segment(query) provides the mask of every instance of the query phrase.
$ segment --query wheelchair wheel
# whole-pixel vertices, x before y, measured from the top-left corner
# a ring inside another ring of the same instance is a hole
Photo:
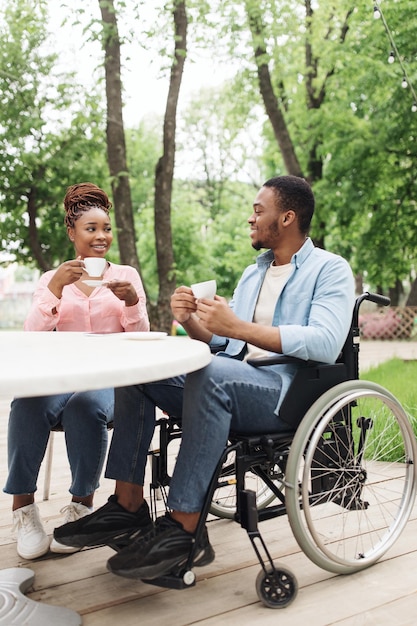
[[[335,573],[346,574],[366,568],[376,562],[395,542],[408,520],[415,498],[417,463],[417,451],[416,440],[407,415],[395,397],[382,387],[371,382],[354,380],[339,384],[322,395],[307,412],[295,435],[290,451],[286,471],[286,504],[290,525],[301,548],[312,561],[322,568]]]
[[[228,519],[233,519],[236,512],[236,489],[235,466],[234,460],[235,452],[230,452],[225,461],[219,476],[219,487],[215,490],[210,507],[210,513],[218,517]],[[252,472],[246,472],[245,481],[248,489],[255,491],[256,495],[256,505],[259,510],[267,506],[274,500],[275,496],[272,492],[258,476]]]
[[[263,569],[259,573],[256,580],[256,589],[258,597],[263,604],[269,608],[286,608],[295,598],[298,591],[298,583],[294,576],[290,571],[280,567],[274,571],[270,568],[266,573]]]

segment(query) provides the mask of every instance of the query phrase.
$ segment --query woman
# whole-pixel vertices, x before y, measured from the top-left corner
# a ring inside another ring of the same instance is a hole
[[[59,424],[63,427],[72,479],[69,490],[73,499],[62,511],[65,522],[76,520],[91,512],[95,490],[97,489],[107,449],[107,425],[113,418],[114,396],[113,388],[98,391],[71,393],[42,397],[14,399],[11,405],[8,432],[8,457],[9,473],[4,491],[13,495],[13,519],[17,540],[17,552],[22,558],[33,559],[41,556],[49,550],[62,553],[75,552],[77,548],[65,546],[49,539],[44,529],[34,497],[39,470],[44,456],[51,428]],[[105,332],[148,331],[149,327],[145,295],[139,275],[134,268],[107,262],[102,276],[103,284],[88,286],[89,276],[85,270],[83,259],[87,257],[105,257],[113,240],[109,211],[112,205],[106,193],[95,185],[87,182],[68,187],[64,201],[65,221],[68,237],[74,245],[76,258],[65,262],[56,269],[46,272],[41,278],[34,294],[32,306],[23,328],[29,331],[68,331]],[[94,364],[94,353],[79,358],[91,358]]]

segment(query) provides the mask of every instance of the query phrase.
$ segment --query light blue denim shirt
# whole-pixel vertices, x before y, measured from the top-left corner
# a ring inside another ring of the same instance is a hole
[[[339,256],[314,246],[309,237],[298,252],[291,257],[292,270],[276,303],[272,325],[280,328],[283,354],[293,356],[305,360],[313,360],[326,363],[334,363],[342,348],[351,324],[355,296],[353,275],[348,262]],[[267,270],[274,258],[273,252],[269,250],[258,256],[256,263],[246,268],[235,290],[230,306],[241,320],[252,321],[260,290]],[[219,355],[242,359],[246,351],[245,341],[212,336],[211,347],[226,347]],[[276,365],[272,366],[282,376],[283,386],[281,396],[281,402],[293,377],[296,365]]]

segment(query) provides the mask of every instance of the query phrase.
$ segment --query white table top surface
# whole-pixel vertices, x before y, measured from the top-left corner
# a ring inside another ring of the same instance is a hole
[[[0,393],[5,393],[15,396],[35,396],[120,386],[148,382],[182,374],[202,368],[209,363],[212,357],[208,346],[204,343],[185,337],[166,337],[149,340],[141,333],[122,333],[103,335],[74,332],[44,332],[2,331],[0,335]]]

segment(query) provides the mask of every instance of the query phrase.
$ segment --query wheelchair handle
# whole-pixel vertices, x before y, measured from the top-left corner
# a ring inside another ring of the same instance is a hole
[[[382,306],[389,306],[391,302],[389,297],[384,296],[380,294],[375,293],[365,292],[366,298],[368,300]]]
[[[378,305],[383,306],[389,306],[391,302],[389,297],[384,296],[380,294],[369,292],[365,292],[356,298],[354,307],[352,323],[353,328],[358,326],[359,309],[361,304],[365,300],[371,301]]]

